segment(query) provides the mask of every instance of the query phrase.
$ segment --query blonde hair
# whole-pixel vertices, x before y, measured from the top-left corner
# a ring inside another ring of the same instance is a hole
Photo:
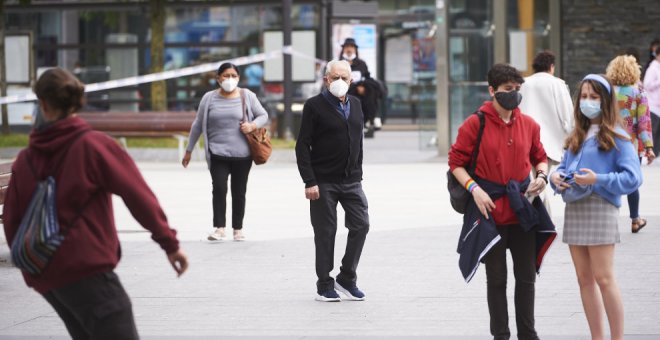
[[[618,86],[633,85],[639,81],[641,76],[641,71],[634,57],[627,55],[621,55],[611,60],[606,69],[606,76],[611,80],[613,84]]]

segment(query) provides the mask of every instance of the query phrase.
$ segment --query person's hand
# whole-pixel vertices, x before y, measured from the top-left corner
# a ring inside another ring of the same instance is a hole
[[[537,196],[545,189],[546,185],[546,183],[544,179],[540,177],[536,177],[530,184],[528,187],[526,194],[533,196]]]
[[[645,155],[648,160],[648,163],[646,164],[651,164],[654,160],[656,156],[653,150],[653,148],[646,148]]]
[[[362,85],[358,85],[356,88],[357,94],[361,96],[363,96],[364,95],[366,91],[364,86]]]
[[[320,194],[318,185],[307,188],[305,188],[305,197],[310,200],[316,200],[320,198]]]
[[[242,122],[240,126],[240,129],[243,134],[248,134],[252,132],[257,129],[256,123],[250,122]]]
[[[562,191],[570,187],[570,184],[565,182],[559,172],[554,172],[550,177],[550,181],[554,184],[558,191]]]
[[[495,209],[495,205],[488,194],[483,190],[479,186],[472,191],[473,197],[476,205],[480,211],[483,216],[487,219],[490,212]]]
[[[167,255],[169,261],[174,269],[177,273],[179,277],[187,270],[188,266],[188,261],[186,256],[180,249],[175,252]]]
[[[582,186],[595,184],[597,179],[596,175],[597,174],[590,169],[586,168],[582,168],[581,167],[580,172],[585,173],[583,174],[575,173],[574,177],[575,179],[575,183]]]
[[[187,167],[190,161],[191,157],[191,152],[187,151],[186,151],[182,160],[182,162],[181,162],[184,168],[188,168]]]

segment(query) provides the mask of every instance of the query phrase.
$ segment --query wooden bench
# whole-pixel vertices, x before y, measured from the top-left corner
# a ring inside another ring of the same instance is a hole
[[[107,133],[112,136],[118,138],[122,144],[127,147],[125,137],[140,137],[144,138],[163,137],[170,137],[178,140],[179,159],[182,159],[185,151],[184,144],[188,137],[189,132],[196,115],[195,111],[166,111],[162,112],[83,112],[76,114],[88,122],[93,129]]]
[[[11,175],[11,167],[13,163],[4,163],[0,165],[0,206],[4,205],[5,196]],[[2,209],[0,209],[0,224],[2,221]]]

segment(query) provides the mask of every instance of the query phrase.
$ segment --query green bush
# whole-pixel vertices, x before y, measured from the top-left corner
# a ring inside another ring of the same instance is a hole
[[[178,148],[178,141],[173,138],[126,138],[126,142],[129,148]],[[28,146],[29,134],[12,134],[4,135],[0,134],[0,147],[4,148],[9,147],[24,147]],[[272,139],[273,148],[282,149],[291,149],[295,147],[295,140]]]

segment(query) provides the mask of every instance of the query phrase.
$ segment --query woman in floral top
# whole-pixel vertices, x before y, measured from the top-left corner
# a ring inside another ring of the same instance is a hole
[[[649,107],[647,97],[640,85],[640,77],[641,71],[634,57],[630,56],[618,56],[611,61],[607,67],[606,74],[615,86],[616,92],[616,96],[624,126],[633,143],[637,148],[640,164],[642,157],[647,157],[649,165],[654,159],[652,129]],[[632,232],[636,233],[646,225],[647,221],[639,216],[639,203],[640,197],[639,190],[628,195],[628,203],[632,222],[631,227]]]

